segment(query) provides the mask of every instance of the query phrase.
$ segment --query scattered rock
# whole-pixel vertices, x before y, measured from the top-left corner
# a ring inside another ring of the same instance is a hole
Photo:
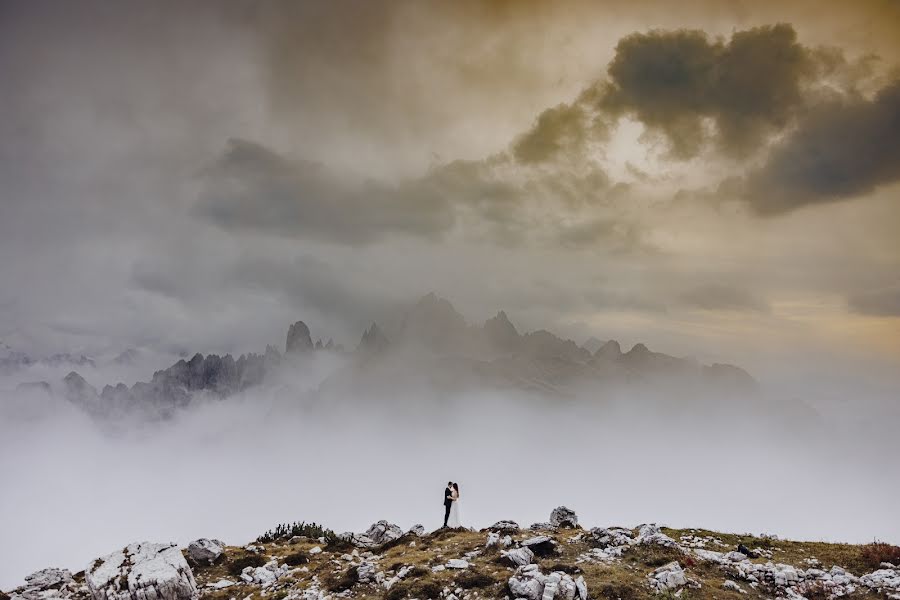
[[[648,581],[651,589],[657,593],[661,593],[677,589],[687,584],[688,580],[683,569],[676,560],[656,569],[648,577]]]
[[[423,525],[419,524],[416,524],[408,530],[407,534],[414,535],[418,537],[422,537],[426,535],[426,531]]]
[[[77,592],[79,588],[74,581],[72,575],[69,570],[56,568],[46,568],[26,576],[24,585],[12,591],[10,596],[11,600],[36,600],[67,599]]]
[[[529,548],[535,555],[544,557],[554,555],[556,552],[556,542],[548,536],[542,535],[540,536],[536,536],[520,542],[520,546]]]
[[[529,529],[536,531],[553,529],[553,525],[548,522],[538,522],[530,525]]]
[[[746,594],[747,593],[740,585],[735,582],[731,580],[725,580],[722,585],[722,589],[728,590],[735,591],[742,594]]]
[[[627,546],[635,543],[630,530],[619,527],[612,527],[610,528],[594,528],[590,530],[590,534],[593,540],[594,544],[601,548]]]
[[[581,600],[587,600],[588,594],[586,583],[580,575],[577,580],[568,574],[556,571],[544,576],[540,571],[537,565],[530,564],[518,568],[508,582],[509,589],[516,598],[524,598],[528,600],[573,600],[577,597]]]
[[[576,528],[578,525],[578,519],[576,513],[572,510],[564,506],[556,507],[551,513],[550,518],[550,524],[556,528]]]
[[[639,527],[638,535],[635,539],[635,542],[642,545],[658,545],[666,547],[681,549],[679,544],[672,538],[662,533],[659,526],[655,524],[646,524]]]
[[[377,545],[381,545],[395,540],[403,536],[403,531],[399,526],[392,524],[385,520],[380,520],[374,524],[366,531],[365,535]]]
[[[224,544],[217,540],[213,540],[201,538],[190,543],[187,548],[188,560],[195,565],[211,565],[222,556],[224,549]]]
[[[524,547],[501,552],[502,556],[508,560],[512,565],[517,567],[526,565],[532,562],[534,557],[534,553],[528,547]]]
[[[193,574],[185,558],[175,544],[166,544],[143,542],[131,544],[125,548],[93,561],[84,573],[87,585],[94,600],[193,600],[199,596]]]
[[[451,559],[447,561],[446,566],[453,569],[466,569],[470,566],[468,561],[463,559]]]
[[[358,578],[359,582],[364,583],[371,581],[375,578],[377,566],[371,562],[366,561],[361,563],[357,569]]]
[[[207,587],[214,589],[223,589],[229,587],[236,584],[236,582],[226,579],[222,579],[217,582],[208,584]]]
[[[520,528],[518,524],[514,521],[510,520],[502,520],[497,522],[487,529],[500,533],[513,533],[518,532]]]
[[[347,532],[339,535],[340,538],[359,548],[368,549],[374,548],[378,546],[376,542],[365,534],[358,534],[351,532]]]

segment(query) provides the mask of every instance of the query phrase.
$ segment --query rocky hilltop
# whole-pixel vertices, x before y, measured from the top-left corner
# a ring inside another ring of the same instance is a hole
[[[280,525],[246,546],[230,546],[215,539],[199,539],[182,548],[170,543],[137,542],[91,561],[81,573],[51,567],[28,576],[24,585],[0,596],[0,600],[321,600],[332,598],[475,600],[481,598],[540,600],[632,600],[641,598],[726,599],[788,598],[792,600],[838,598],[900,598],[900,547],[875,542],[864,546],[784,541],[772,536],[733,535],[695,529],[679,530],[647,524],[636,527],[583,527],[574,511],[561,506],[552,511],[549,521],[524,528],[506,519],[484,529],[441,529],[428,534],[420,524],[407,529],[381,520],[364,532],[337,534],[314,524]]]
[[[625,352],[617,341],[590,339],[583,346],[545,330],[521,333],[502,310],[481,325],[470,325],[447,300],[430,293],[410,308],[396,326],[384,328],[374,323],[363,333],[357,349],[349,353],[331,341],[313,340],[309,326],[301,320],[289,326],[283,355],[275,346],[268,346],[263,354],[247,354],[240,357],[196,354],[154,374],[150,380],[129,387],[120,383],[97,390],[74,370],[62,381],[63,396],[92,415],[108,417],[139,410],[164,419],[188,404],[199,394],[222,398],[260,384],[273,372],[301,368],[322,352],[343,358],[343,367],[326,379],[315,393],[324,398],[334,398],[384,395],[393,398],[405,391],[417,394],[451,392],[477,388],[523,391],[547,396],[566,397],[596,386],[678,381],[700,394],[751,393],[757,384],[745,370],[726,364],[703,365],[691,358],[680,358],[653,351],[640,342]],[[52,387],[44,381],[25,385],[33,389]]]

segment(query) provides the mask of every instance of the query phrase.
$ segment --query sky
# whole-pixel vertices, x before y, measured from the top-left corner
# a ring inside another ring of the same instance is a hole
[[[470,412],[483,398],[442,419],[413,415],[402,440],[378,436],[403,422],[383,411],[341,422],[340,415],[317,416],[367,442],[374,471],[352,445],[333,447],[330,430],[270,390],[215,409],[202,405],[165,430],[141,428],[113,438],[64,403],[39,404],[0,380],[0,480],[11,491],[0,498],[0,525],[6,528],[0,584],[7,587],[47,563],[74,566],[141,536],[186,540],[202,535],[243,542],[279,521],[314,517],[335,528],[360,530],[382,516],[407,525],[430,518],[428,503],[449,470],[466,486],[472,523],[513,516],[524,522],[543,520],[555,503],[572,503],[591,525],[662,520],[678,525],[777,532],[807,539],[897,540],[890,463],[900,381],[900,3],[890,0],[683,1],[507,1],[183,2],[0,0],[0,346],[40,356],[65,351],[109,358],[130,347],[144,350],[141,365],[81,370],[94,385],[143,379],[181,353],[262,351],[269,342],[282,347],[288,325],[302,318],[314,336],[355,348],[365,328],[434,291],[476,324],[504,309],[520,331],[547,329],[580,342],[592,337],[747,368],[773,398],[801,397],[825,412],[829,425],[801,439],[788,429],[740,422],[667,422],[668,414],[617,414],[604,444],[584,407],[546,414],[494,397],[493,412]],[[530,466],[540,474],[567,464],[566,498],[543,486],[511,508],[500,490],[516,489],[520,470],[495,468],[496,419],[512,419],[519,438],[540,434],[546,422],[572,433]],[[747,474],[734,470],[733,440],[769,471],[771,487],[747,497]],[[165,477],[197,499],[227,481],[226,502],[202,504],[140,488],[146,478]],[[677,443],[683,466],[664,472],[662,487],[676,492],[661,504],[641,470],[670,454]],[[381,494],[368,512],[354,511],[351,490],[388,482],[405,500]],[[341,503],[308,483],[336,472],[357,474],[335,484]],[[436,435],[453,439],[461,427],[467,434],[461,455],[428,444]],[[632,486],[630,493],[610,493],[607,478],[582,475],[598,467]],[[66,373],[39,365],[21,376],[59,379]],[[660,434],[626,453],[631,430]],[[715,466],[721,477],[705,478],[692,462]],[[864,506],[850,519],[832,519],[847,506]],[[285,414],[300,420],[309,437],[297,436]],[[289,475],[291,485],[265,487]]]
[[[894,2],[764,2],[688,2],[671,11],[667,2],[435,2],[254,3],[242,2],[77,3],[0,2],[0,253],[0,341],[23,351],[113,351],[135,346],[180,351],[249,351],[282,339],[284,326],[302,317],[317,335],[355,346],[364,327],[395,307],[434,290],[476,322],[505,309],[523,329],[547,328],[581,341],[588,337],[645,343],[667,352],[765,366],[768,356],[818,353],[895,367],[900,356],[900,211],[896,198],[900,173],[900,7]]]

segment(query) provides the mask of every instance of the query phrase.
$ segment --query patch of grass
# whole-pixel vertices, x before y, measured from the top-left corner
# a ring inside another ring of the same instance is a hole
[[[309,562],[309,556],[306,552],[300,551],[291,553],[284,558],[284,562],[290,566],[294,567],[299,566],[305,564]]]
[[[341,574],[330,574],[325,577],[323,582],[329,591],[337,593],[345,591],[350,589],[359,582],[359,576],[357,567],[352,567]]]
[[[383,598],[386,600],[401,600],[406,597],[425,599],[439,599],[442,591],[442,586],[434,581],[410,580],[393,585]]]
[[[878,569],[882,562],[887,562],[895,565],[900,565],[900,546],[896,546],[882,542],[877,541],[870,544],[864,545],[861,549],[860,558],[864,565],[873,570]]]
[[[456,577],[455,581],[458,586],[464,589],[481,588],[490,587],[499,582],[492,577],[482,572],[474,571],[467,571]]]
[[[673,561],[679,561],[683,560],[684,556],[678,549],[653,544],[651,545],[641,545],[630,547],[624,555],[633,562],[654,568],[664,565]]]
[[[239,577],[244,568],[249,567],[260,567],[267,563],[266,557],[258,554],[247,554],[247,555],[237,558],[230,562],[227,566],[228,573],[235,578]]]
[[[632,600],[638,596],[633,586],[625,584],[615,583],[606,583],[601,585],[599,592],[600,596],[612,600]]]
[[[419,539],[415,534],[408,533],[400,537],[382,544],[378,549],[378,553],[383,553],[392,548],[399,546],[407,546],[410,542]]]

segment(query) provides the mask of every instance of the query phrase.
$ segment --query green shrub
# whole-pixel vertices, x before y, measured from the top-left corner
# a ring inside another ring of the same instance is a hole
[[[316,539],[324,537],[326,541],[338,538],[336,533],[315,523],[297,522],[290,524],[285,523],[278,525],[257,538],[256,543],[267,543],[282,540],[288,540],[295,536],[303,536]]]

